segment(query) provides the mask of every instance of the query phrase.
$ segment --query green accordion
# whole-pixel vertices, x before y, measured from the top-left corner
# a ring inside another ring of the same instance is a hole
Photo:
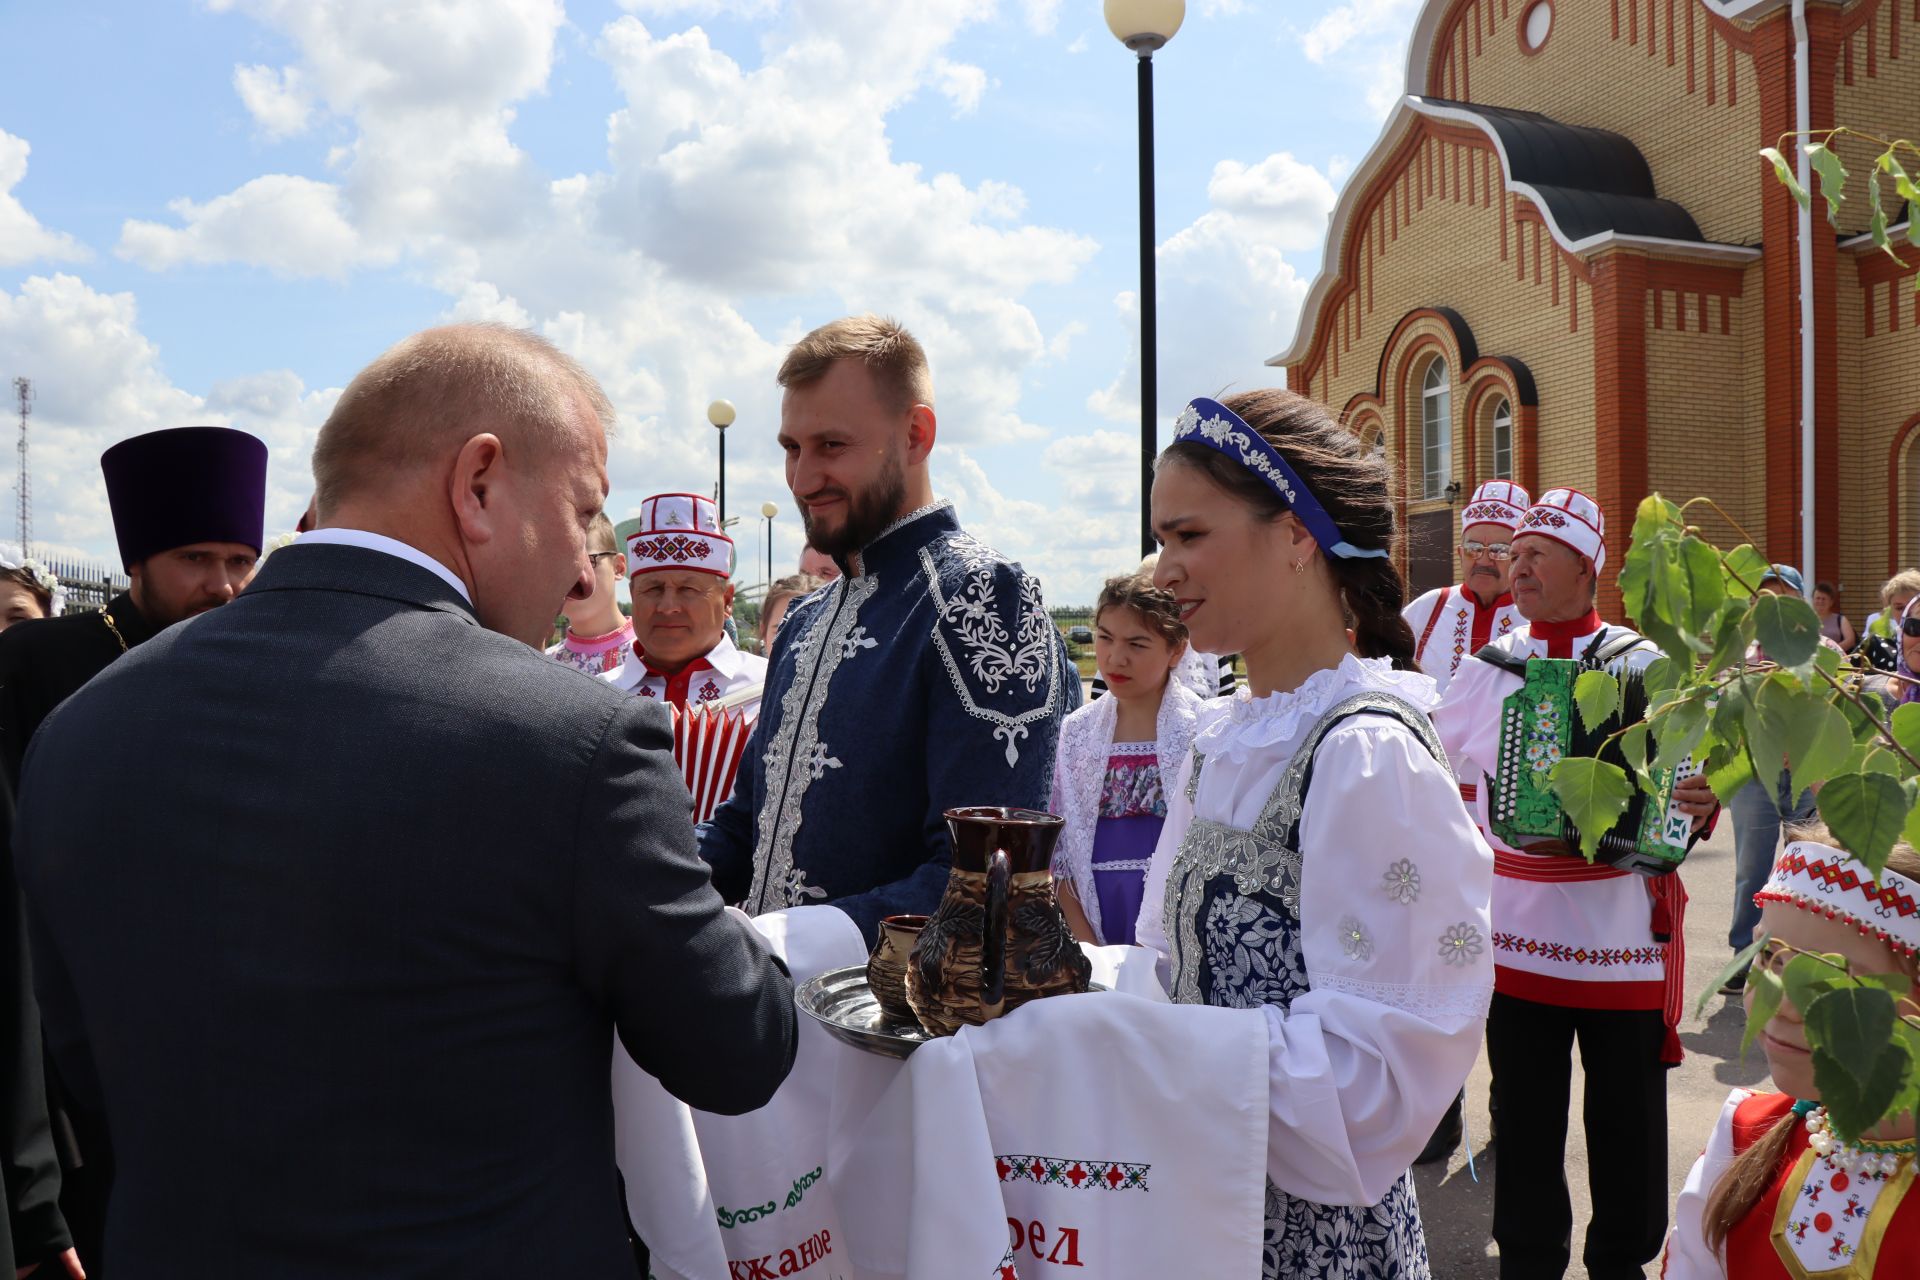
[[[1489,815],[1492,832],[1511,847],[1530,853],[1579,856],[1580,833],[1566,816],[1549,783],[1553,766],[1565,758],[1597,757],[1627,768],[1616,744],[1602,742],[1621,727],[1644,718],[1646,706],[1644,682],[1638,672],[1620,672],[1621,707],[1606,723],[1591,729],[1581,724],[1573,695],[1576,677],[1592,665],[1568,659],[1531,658],[1525,662],[1524,685],[1503,702],[1497,767],[1489,780]],[[1596,860],[1616,868],[1656,877],[1674,871],[1685,858],[1691,842],[1691,819],[1673,803],[1674,786],[1695,771],[1690,760],[1673,769],[1649,767],[1653,795],[1636,786],[1624,816],[1600,839]]]

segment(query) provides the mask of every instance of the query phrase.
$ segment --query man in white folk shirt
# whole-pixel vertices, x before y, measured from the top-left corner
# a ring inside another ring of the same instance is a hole
[[[1572,1215],[1564,1168],[1573,1042],[1578,1039],[1587,1086],[1589,1181],[1593,1209],[1583,1257],[1592,1280],[1640,1277],[1665,1236],[1667,1195],[1666,1068],[1680,1061],[1677,1022],[1683,961],[1680,943],[1685,896],[1676,873],[1652,879],[1577,857],[1520,853],[1492,834],[1485,781],[1497,767],[1503,701],[1523,684],[1520,677],[1478,656],[1463,660],[1432,720],[1460,778],[1481,783],[1471,808],[1495,854],[1492,918],[1496,979],[1486,1038],[1500,1130],[1493,1228],[1504,1277],[1559,1278],[1570,1262]],[[1644,669],[1660,652],[1628,629],[1603,623],[1593,605],[1605,563],[1604,518],[1596,503],[1574,489],[1548,491],[1520,518],[1512,542],[1512,594],[1527,623],[1489,645],[1490,656],[1605,659],[1612,672]],[[1710,790],[1696,784],[1683,793],[1682,807],[1699,825],[1714,807]]]
[[[1408,604],[1402,613],[1416,637],[1416,656],[1423,672],[1435,681],[1437,691],[1443,695],[1462,662],[1487,644],[1506,635],[1526,622],[1514,604],[1509,588],[1511,546],[1514,532],[1531,501],[1528,491],[1508,480],[1494,480],[1481,484],[1461,513],[1462,539],[1458,549],[1464,575],[1460,585],[1429,590]]]
[[[675,710],[675,750],[694,801],[693,820],[701,823],[731,791],[739,759],[757,715],[768,662],[762,657],[741,651],[725,631],[735,589],[729,580],[734,549],[733,539],[720,531],[715,502],[698,494],[670,493],[649,497],[626,544],[633,613],[632,658],[605,678],[617,688],[670,704]]]

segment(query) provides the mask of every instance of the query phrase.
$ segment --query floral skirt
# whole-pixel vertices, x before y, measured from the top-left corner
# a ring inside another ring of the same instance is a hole
[[[1410,1172],[1400,1178],[1378,1204],[1364,1208],[1324,1205],[1294,1197],[1267,1183],[1262,1280],[1431,1280],[1431,1270]]]

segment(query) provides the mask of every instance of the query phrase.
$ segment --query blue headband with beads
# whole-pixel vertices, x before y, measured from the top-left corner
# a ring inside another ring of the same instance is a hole
[[[1362,549],[1348,542],[1320,502],[1279,452],[1262,436],[1229,408],[1212,399],[1198,398],[1191,401],[1175,421],[1175,442],[1188,441],[1207,446],[1233,459],[1261,478],[1304,524],[1325,553],[1345,559],[1362,558],[1387,558],[1387,548]]]

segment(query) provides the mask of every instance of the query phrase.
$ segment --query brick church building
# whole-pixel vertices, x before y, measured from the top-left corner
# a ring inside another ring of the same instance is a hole
[[[1600,500],[1610,519],[1610,566],[1620,565],[1635,505],[1648,492],[1713,498],[1777,560],[1799,561],[1801,505],[1797,207],[1756,152],[1795,128],[1794,32],[1788,0],[1427,0],[1412,36],[1405,94],[1336,204],[1325,254],[1291,347],[1273,359],[1294,387],[1341,410],[1350,425],[1394,460],[1410,537],[1407,568],[1415,590],[1450,580],[1458,503],[1485,478],[1511,477],[1533,490],[1571,484]],[[1904,271],[1867,238],[1866,150],[1840,148],[1852,176],[1837,231],[1814,200],[1815,575],[1841,582],[1855,621],[1878,606],[1871,596],[1893,568],[1920,563],[1920,296],[1912,292],[1920,250],[1904,247]],[[1808,0],[1812,127],[1846,124],[1882,136],[1920,139],[1920,0]],[[1709,510],[1695,509],[1706,535],[1729,546],[1738,535]],[[1602,612],[1619,603],[1608,582]]]

